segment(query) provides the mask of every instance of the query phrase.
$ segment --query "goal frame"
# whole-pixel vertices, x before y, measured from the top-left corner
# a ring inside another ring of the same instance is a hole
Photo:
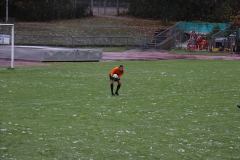
[[[0,23],[0,26],[11,26],[11,64],[10,68],[13,69],[14,69],[14,24],[8,24]]]

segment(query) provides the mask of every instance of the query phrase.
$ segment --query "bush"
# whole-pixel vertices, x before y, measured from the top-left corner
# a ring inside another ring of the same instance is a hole
[[[22,3],[11,3],[9,6],[9,13],[11,17],[15,17],[17,20],[24,21],[46,21],[64,19],[69,19],[82,17],[88,14],[88,9],[89,5],[86,3],[79,3],[75,4],[73,0],[60,0],[56,1],[52,0],[45,1],[47,0],[41,0],[33,1],[35,0],[31,0],[29,1],[22,1]],[[2,11],[0,15],[4,17],[3,12]]]

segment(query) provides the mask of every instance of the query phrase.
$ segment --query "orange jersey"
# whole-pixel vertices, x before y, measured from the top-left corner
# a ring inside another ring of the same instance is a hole
[[[119,67],[116,67],[110,71],[110,75],[113,76],[113,74],[117,74],[119,79],[124,73],[124,70],[122,71],[119,70]]]

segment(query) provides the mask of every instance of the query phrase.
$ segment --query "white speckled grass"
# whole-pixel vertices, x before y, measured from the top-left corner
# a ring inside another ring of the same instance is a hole
[[[206,60],[177,60],[175,61],[133,61],[86,63],[54,63],[50,66],[38,67],[18,67],[14,70],[0,70],[0,159],[92,159],[190,159],[213,159],[220,160],[240,158],[240,122],[240,111],[236,106],[240,101],[240,61]],[[125,65],[125,74],[122,78],[123,85],[120,91],[120,96],[114,97],[110,95],[109,79],[108,74],[111,68],[121,64]]]

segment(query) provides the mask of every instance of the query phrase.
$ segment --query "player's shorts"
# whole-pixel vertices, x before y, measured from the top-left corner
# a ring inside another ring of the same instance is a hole
[[[109,73],[109,76],[110,80],[119,81],[121,79],[117,78],[112,77]]]

